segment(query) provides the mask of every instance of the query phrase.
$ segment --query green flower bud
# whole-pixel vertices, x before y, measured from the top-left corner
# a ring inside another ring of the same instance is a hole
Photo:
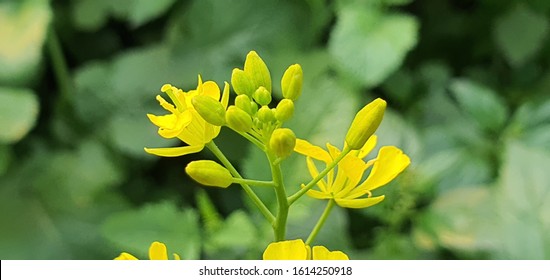
[[[269,148],[280,158],[285,158],[289,156],[293,151],[296,144],[296,137],[292,130],[287,128],[279,128],[274,130],[269,143]]]
[[[279,103],[276,108],[275,117],[278,121],[283,122],[284,122],[292,118],[294,111],[294,103],[292,100],[288,99],[284,99],[279,102]]]
[[[302,87],[303,81],[303,72],[301,66],[298,64],[294,64],[289,67],[285,72],[281,80],[281,85],[283,97],[294,101],[298,99],[301,94]]]
[[[243,110],[235,106],[229,106],[226,113],[226,121],[228,126],[236,131],[241,132],[249,132],[252,128],[252,119],[250,115]]]
[[[275,121],[276,120],[272,110],[267,106],[262,106],[258,111],[257,116],[259,120],[263,123],[270,123]]]
[[[249,75],[242,70],[240,69],[234,68],[232,74],[231,79],[231,83],[233,88],[237,95],[243,95],[252,96],[256,88],[252,79]]]
[[[264,62],[255,51],[250,51],[247,55],[244,66],[244,71],[250,77],[254,84],[254,90],[261,86],[265,87],[270,93],[272,88],[271,83],[270,73],[265,63]]]
[[[383,99],[377,98],[362,108],[356,115],[349,129],[345,139],[346,142],[351,149],[356,150],[361,149],[369,138],[371,137],[379,126],[383,118],[383,117],[387,103]]]
[[[188,164],[185,169],[186,173],[193,179],[199,183],[208,186],[220,187],[225,188],[229,186],[233,182],[233,178],[230,172],[226,168],[215,162],[210,160],[197,160],[199,161],[194,161]]]
[[[250,103],[252,111],[252,115],[251,113],[252,116],[257,114],[258,110],[258,104],[256,102],[252,101]]]
[[[263,106],[264,105],[268,105],[271,101],[272,98],[270,93],[265,87],[261,86],[254,92],[253,96],[254,100],[259,104]]]
[[[198,95],[193,97],[191,101],[195,109],[204,120],[212,125],[221,126],[225,124],[225,109],[222,104],[218,101],[208,96],[202,95]]]
[[[250,98],[246,95],[240,95],[235,98],[235,106],[241,109],[246,112],[250,115],[253,115],[253,112]]]

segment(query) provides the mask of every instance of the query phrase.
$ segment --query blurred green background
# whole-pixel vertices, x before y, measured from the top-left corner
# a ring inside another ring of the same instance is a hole
[[[354,0],[344,1],[308,0],[180,0],[58,0],[0,1],[0,259],[112,259],[124,250],[145,259],[150,241],[161,240],[185,259],[259,259],[273,233],[237,185],[226,190],[201,187],[189,179],[182,170],[190,160],[214,157],[208,152],[177,158],[159,158],[144,153],[143,147],[166,147],[181,144],[160,138],[144,114],[162,112],[155,98],[164,82],[189,90],[196,87],[197,73],[207,80],[229,81],[232,68],[242,67],[247,51],[256,50],[271,69],[275,98],[280,98],[280,79],[288,64],[301,63],[305,78],[304,92],[297,103],[295,118],[287,125],[299,136],[321,145],[328,141],[340,146],[351,119],[358,109],[376,97],[387,99],[389,108],[378,133],[381,145],[398,145],[413,159],[410,168],[395,181],[376,192],[387,196],[382,204],[362,210],[335,209],[316,241],[332,250],[344,250],[353,259],[550,259],[550,44],[549,33],[550,0]],[[268,175],[263,155],[225,128],[216,142],[247,177],[260,179]],[[325,204],[306,197],[291,209],[287,238],[306,238]],[[287,184],[293,189],[308,179],[304,158],[294,155],[284,163]],[[260,193],[273,206],[272,193]]]

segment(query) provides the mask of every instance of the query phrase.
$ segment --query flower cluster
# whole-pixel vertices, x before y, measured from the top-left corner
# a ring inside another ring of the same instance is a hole
[[[281,79],[281,88],[283,99],[275,103],[273,99],[271,76],[268,67],[256,52],[252,51],[247,54],[243,69],[235,68],[231,76],[231,86],[236,95],[233,105],[229,105],[230,85],[226,82],[222,91],[214,81],[203,82],[199,75],[197,88],[187,92],[166,83],[160,90],[170,98],[171,104],[159,95],[157,99],[168,114],[160,116],[148,114],[150,121],[158,127],[158,134],[165,138],[179,138],[186,146],[171,148],[145,148],[146,152],[157,156],[172,157],[201,152],[206,146],[221,163],[211,160],[197,160],[188,164],[185,171],[191,178],[203,185],[226,188],[233,184],[240,185],[273,229],[275,241],[268,245],[262,259],[279,259],[314,260],[327,259],[338,260],[349,259],[342,251],[330,251],[322,246],[311,246],[334,205],[346,208],[366,208],[381,202],[385,195],[373,196],[373,191],[389,183],[410,165],[410,158],[395,146],[384,146],[379,149],[377,156],[367,161],[363,160],[374,150],[377,144],[375,132],[381,123],[387,105],[385,101],[379,98],[364,106],[356,115],[347,132],[342,150],[328,143],[324,149],[296,136],[292,129],[282,126],[293,117],[296,100],[302,95],[303,71],[299,64],[288,66]],[[233,130],[265,153],[273,179],[266,181],[243,178],[214,142],[222,126]],[[305,242],[300,239],[286,241],[286,227],[289,209],[296,200],[301,199],[305,193],[311,198],[328,201],[325,210]],[[311,178],[309,182],[302,184],[300,190],[288,196],[280,164],[294,152],[304,155]],[[255,193],[253,187],[268,187],[273,189],[277,204],[276,212],[272,212]],[[150,259],[167,259],[166,245],[155,241],[150,247]],[[128,253],[123,253],[116,259],[137,259]],[[363,180],[367,170],[369,175]]]

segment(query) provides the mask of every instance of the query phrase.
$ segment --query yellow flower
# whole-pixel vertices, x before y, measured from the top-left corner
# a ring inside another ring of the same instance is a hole
[[[310,190],[306,193],[312,197],[318,199],[333,199],[339,206],[347,208],[365,208],[376,204],[380,202],[384,199],[385,195],[372,197],[372,191],[388,183],[404,170],[410,163],[410,158],[399,149],[393,146],[385,146],[381,148],[376,158],[366,162],[362,160],[376,145],[377,138],[374,134],[368,140],[361,149],[352,151],[339,162],[336,168],[330,171],[325,178],[321,179],[317,184],[319,190]],[[327,165],[333,162],[341,153],[341,151],[327,142],[327,151],[304,140],[298,139],[294,150],[299,153],[307,156],[307,166],[311,176],[315,178],[319,173],[313,159],[322,161]],[[366,180],[359,184],[365,171],[372,166],[372,170]],[[363,198],[364,194],[368,196]]]
[[[216,83],[212,81],[208,81],[203,83],[201,77],[199,76],[197,89],[186,92],[166,83],[160,90],[166,93],[171,99],[174,105],[170,104],[160,96],[156,96],[162,107],[171,113],[167,115],[159,116],[151,114],[147,115],[152,123],[159,127],[158,134],[165,138],[179,138],[189,146],[166,148],[145,148],[145,152],[155,155],[167,157],[174,157],[199,152],[202,148],[219,134],[221,127],[206,122],[199,114],[192,104],[192,100],[194,96],[207,96],[212,98],[217,101],[221,101],[223,108],[227,108],[229,97],[229,85],[225,83],[223,93],[220,97],[220,89]]]
[[[263,254],[263,260],[349,260],[348,256],[344,253],[340,251],[329,251],[325,246],[314,246],[313,250],[300,239],[293,240],[270,243]]]
[[[168,260],[168,257],[166,245],[163,243],[155,241],[151,245],[149,249],[149,259],[152,260]],[[136,257],[128,253],[124,252],[118,256],[115,260],[138,260]],[[180,260],[180,256],[179,255],[174,253],[173,255],[175,260]]]

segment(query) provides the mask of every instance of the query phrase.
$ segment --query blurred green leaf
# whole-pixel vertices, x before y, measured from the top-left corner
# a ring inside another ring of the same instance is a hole
[[[243,210],[238,210],[231,213],[231,215],[225,220],[220,228],[210,236],[210,238],[205,242],[206,252],[212,256],[209,257],[220,258],[219,252],[224,252],[224,256],[232,255],[231,258],[236,259],[234,258],[240,259],[247,254],[250,249],[256,247],[258,240],[258,234],[254,224],[248,215]]]
[[[460,187],[447,192],[437,198],[431,206],[428,212],[421,217],[420,226],[420,232],[416,232],[416,238],[428,238],[432,240],[426,240],[418,239],[417,244],[427,249],[432,249],[430,244],[434,243],[448,249],[466,252],[476,252],[493,249],[497,246],[494,238],[491,234],[491,220],[494,215],[489,188],[482,186],[478,187]]]
[[[49,23],[51,19],[51,12],[48,0],[25,0],[23,1],[2,1],[0,4],[0,38],[6,38],[0,41],[0,84],[5,85],[17,86],[24,85],[36,78],[35,75],[42,57],[42,46],[46,39]]]
[[[514,66],[520,66],[535,56],[542,47],[542,45],[547,36],[549,29],[548,19],[542,15],[532,10],[525,5],[519,4],[501,17],[495,21],[494,35],[496,43],[509,63]]]
[[[109,15],[110,7],[109,3],[114,1],[106,0],[80,0],[76,1],[73,1],[72,12],[73,21],[76,27],[82,30],[89,31],[95,31],[99,29],[104,26],[108,19]]]
[[[504,163],[500,172],[499,183],[495,191],[497,218],[497,234],[493,237],[499,241],[496,253],[496,258],[513,259],[547,259],[550,255],[550,237],[547,233],[550,229],[550,174],[547,169],[550,164],[550,153],[546,150],[529,147],[516,142],[509,142],[504,153]]]
[[[451,82],[450,87],[451,92],[458,102],[463,111],[470,117],[482,128],[494,132],[502,128],[508,117],[508,111],[505,104],[493,90],[473,81],[465,79],[456,79]]]
[[[182,259],[197,259],[200,257],[201,239],[201,233],[198,214],[192,209],[179,210],[173,203],[167,202],[146,205],[139,209],[126,211],[114,214],[107,218],[102,226],[102,231],[105,238],[120,248],[119,252],[114,252],[113,259],[121,252],[127,252],[132,254],[141,259],[148,259],[148,251],[150,244],[154,241],[164,242],[168,248],[169,254],[175,253],[179,254]]]
[[[23,138],[31,129],[34,125],[38,116],[39,104],[34,92],[28,89],[22,88],[12,88],[0,87],[0,127],[2,128],[0,131],[0,143],[11,143],[16,142]]]
[[[129,5],[129,12],[128,16],[129,20],[133,27],[138,27],[163,14],[169,9],[176,0],[158,0],[154,1],[146,0],[133,0]]]
[[[1,176],[5,173],[9,166],[12,159],[12,152],[9,146],[7,145],[0,144],[0,176]]]
[[[364,7],[348,6],[339,11],[337,24],[332,31],[329,43],[329,50],[336,60],[343,73],[349,75],[365,86],[374,87],[383,81],[392,73],[400,67],[407,53],[416,45],[419,25],[415,17],[403,14],[390,14]]]

